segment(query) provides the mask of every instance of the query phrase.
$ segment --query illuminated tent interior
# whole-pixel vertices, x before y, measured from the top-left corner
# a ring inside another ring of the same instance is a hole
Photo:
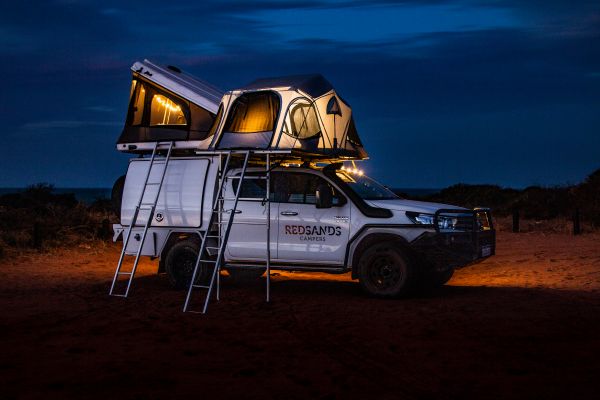
[[[176,149],[206,149],[213,139],[211,131],[223,93],[218,89],[172,66],[164,67],[145,61],[132,64],[133,74],[128,111],[124,128],[117,142],[117,149],[126,152],[142,152],[151,151],[155,142],[174,141]]]
[[[332,85],[320,74],[260,79],[244,87],[229,92],[224,95],[217,116],[218,124],[211,148],[218,150],[239,149],[289,150],[294,152],[317,157],[349,159],[363,159],[367,157],[354,123],[351,107],[338,95]]]

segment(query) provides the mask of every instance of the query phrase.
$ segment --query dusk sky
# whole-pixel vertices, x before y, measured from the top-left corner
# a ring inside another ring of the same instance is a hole
[[[128,156],[118,153],[114,146],[124,123],[133,62],[146,58],[158,63],[175,65],[227,91],[259,77],[321,72],[352,106],[358,131],[371,158],[365,166],[367,173],[393,187],[441,188],[454,183],[491,183],[516,187],[578,183],[600,166],[600,1],[561,0],[431,1],[189,1],[62,1],[5,1],[0,14],[0,72],[3,82],[0,98],[1,136],[4,150],[0,163],[0,187],[19,187],[45,181],[60,187],[108,187],[125,172]]]

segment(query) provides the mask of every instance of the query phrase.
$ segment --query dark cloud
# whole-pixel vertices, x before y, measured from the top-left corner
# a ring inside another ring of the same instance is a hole
[[[122,172],[127,158],[113,151],[126,106],[130,66],[135,59],[148,58],[181,67],[221,87],[232,88],[262,76],[323,72],[354,107],[357,125],[372,156],[368,170],[394,186],[441,186],[459,181],[496,182],[507,185],[548,184],[580,180],[597,165],[600,89],[600,7],[596,1],[422,1],[215,1],[191,2],[149,0],[140,4],[111,0],[102,2],[86,1],[14,2],[4,7],[0,19],[0,51],[3,61],[0,72],[5,79],[0,96],[0,113],[4,126],[1,137],[11,139],[15,151],[0,160],[0,185],[22,185],[41,180],[64,186],[107,186]],[[376,21],[411,10],[424,13],[416,31],[384,29]],[[338,14],[368,12],[373,19],[351,26],[342,18],[330,20],[338,29],[326,32],[321,20],[310,25],[313,12]],[[436,25],[437,18],[485,16],[476,26],[453,24],[451,31]],[[15,168],[23,158],[35,158],[36,164]],[[305,24],[310,34],[299,33],[298,20]]]

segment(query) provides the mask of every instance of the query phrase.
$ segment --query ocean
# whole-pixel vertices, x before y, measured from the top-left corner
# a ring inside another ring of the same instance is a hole
[[[57,194],[73,193],[78,201],[88,204],[92,203],[97,199],[109,199],[111,195],[111,188],[54,188],[53,192]],[[410,197],[414,197],[416,198],[431,195],[439,192],[441,189],[419,188],[393,188],[392,190],[397,193],[404,193]],[[5,194],[23,192],[26,188],[0,188],[0,196]]]

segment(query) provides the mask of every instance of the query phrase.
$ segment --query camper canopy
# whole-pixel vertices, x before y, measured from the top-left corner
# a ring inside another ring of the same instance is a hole
[[[155,142],[168,141],[177,141],[177,148],[207,148],[211,141],[211,131],[223,92],[213,86],[190,75],[173,66],[163,67],[146,60],[132,64],[131,70],[133,74],[128,112],[124,129],[117,143],[117,149],[123,151],[143,151],[150,150]]]
[[[241,88],[228,92],[224,96],[217,115],[218,124],[217,131],[210,148],[217,150],[240,149],[289,150],[309,156],[333,159],[365,159],[367,155],[360,140],[353,119],[351,107],[337,93],[333,87],[322,75],[315,74],[275,78],[259,79]]]

